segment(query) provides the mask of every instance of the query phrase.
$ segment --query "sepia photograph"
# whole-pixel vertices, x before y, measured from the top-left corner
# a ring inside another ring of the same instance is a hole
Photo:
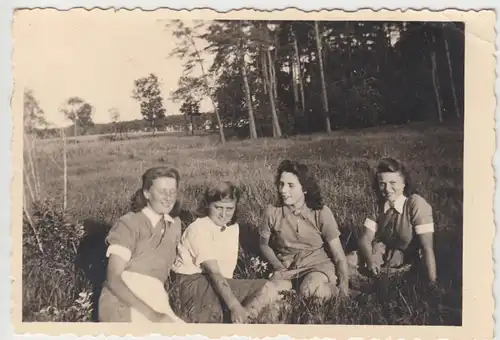
[[[314,327],[339,325],[390,326],[451,326],[488,334],[493,331],[470,323],[483,305],[485,324],[492,327],[493,172],[494,130],[494,15],[487,15],[481,27],[481,14],[455,11],[450,14],[384,11],[339,17],[294,11],[303,15],[263,13],[232,15],[161,11],[37,9],[17,11],[14,15],[14,76],[17,119],[18,154],[17,223],[13,224],[15,301],[20,325],[81,324],[81,334],[104,323],[117,332],[126,325],[151,331],[157,325],[169,330],[197,330],[195,324],[271,325],[286,330],[294,325],[311,325],[309,336],[315,336]],[[487,78],[469,77],[469,69],[487,74]],[[407,334],[407,339],[424,335]],[[484,38],[468,41],[484,33]]]

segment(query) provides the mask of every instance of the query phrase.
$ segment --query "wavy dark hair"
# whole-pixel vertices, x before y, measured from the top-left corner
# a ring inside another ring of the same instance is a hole
[[[196,213],[196,216],[201,218],[205,217],[209,215],[209,207],[212,203],[228,199],[236,201],[234,214],[232,218],[229,223],[234,224],[238,219],[238,208],[241,196],[241,192],[238,186],[229,181],[223,181],[211,185],[206,189],[201,200]]]
[[[280,192],[280,183],[282,172],[288,172],[296,175],[305,193],[305,202],[308,208],[315,210],[321,210],[324,205],[324,201],[319,184],[316,178],[305,164],[295,161],[287,160],[283,160],[278,167],[275,179],[275,184],[278,194],[278,199],[277,206],[283,206],[284,204]]]
[[[146,208],[148,202],[144,194],[144,191],[149,190],[152,186],[155,179],[164,177],[173,178],[176,180],[176,186],[178,190],[180,178],[179,172],[175,168],[171,167],[160,166],[149,168],[142,176],[142,186],[132,195],[130,203],[132,212],[137,212],[141,211],[145,206]],[[180,213],[180,201],[177,199],[169,215],[172,217],[178,217]]]
[[[378,178],[379,174],[386,172],[400,173],[404,179],[405,185],[404,191],[404,195],[408,197],[414,193],[415,193],[411,179],[410,174],[405,165],[401,162],[395,159],[391,158],[384,158],[380,160],[375,169],[375,174],[374,172],[372,186],[378,203],[380,204],[384,202],[384,198],[380,190],[379,185],[379,180]]]

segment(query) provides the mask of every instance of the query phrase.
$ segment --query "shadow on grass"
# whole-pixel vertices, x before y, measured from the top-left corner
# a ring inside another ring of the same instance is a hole
[[[102,286],[105,282],[107,269],[106,246],[105,240],[108,233],[111,228],[110,224],[104,221],[93,219],[87,219],[83,221],[86,234],[80,243],[77,253],[76,262],[77,269],[82,270],[85,276],[90,282],[93,294],[92,299],[93,304],[91,321],[98,322],[98,314],[97,316],[99,298]]]
[[[253,224],[244,222],[240,222],[239,242],[240,246],[236,269],[234,278],[239,279],[259,279],[266,278],[272,269],[268,266],[267,270],[262,269],[252,268],[252,257],[263,259],[260,249],[259,243],[260,241],[260,236],[258,232],[258,228]]]
[[[453,231],[435,231],[435,248],[436,266],[438,277],[437,285],[429,285],[424,264],[416,265],[408,272],[389,276],[384,274],[376,278],[361,277],[353,278],[351,282],[361,293],[355,299],[357,308],[366,311],[357,317],[348,310],[342,310],[340,314],[325,317],[332,322],[366,324],[447,325],[462,326],[462,237],[459,230]]]

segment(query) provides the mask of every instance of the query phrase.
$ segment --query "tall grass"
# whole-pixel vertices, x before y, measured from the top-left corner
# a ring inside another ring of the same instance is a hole
[[[113,221],[127,211],[129,197],[138,187],[141,174],[150,166],[167,163],[178,168],[182,177],[181,190],[184,212],[182,219],[187,224],[208,181],[227,179],[234,181],[242,188],[241,219],[241,252],[236,277],[263,277],[268,270],[260,265],[256,231],[260,222],[263,208],[274,199],[273,175],[277,165],[284,158],[299,159],[307,163],[316,173],[320,181],[326,203],[333,211],[343,234],[344,246],[348,237],[356,236],[371,205],[370,170],[382,156],[390,156],[398,158],[410,165],[413,179],[421,195],[431,203],[435,211],[437,264],[440,281],[439,288],[429,289],[419,275],[412,273],[400,277],[369,280],[353,277],[352,287],[361,294],[345,301],[332,300],[324,304],[290,295],[281,312],[282,322],[306,323],[377,324],[461,324],[461,300],[462,194],[463,131],[454,127],[442,127],[435,129],[416,125],[407,127],[357,131],[336,132],[331,136],[315,135],[284,139],[260,139],[256,141],[231,141],[224,145],[216,145],[210,137],[175,137],[163,136],[114,142],[98,140],[67,144],[68,208],[58,220],[59,229],[47,227],[47,218],[38,219],[37,225],[47,243],[52,241],[66,224],[74,229],[81,224],[86,235],[64,235],[57,240],[73,250],[67,253],[64,260],[51,256],[42,256],[34,250],[23,255],[23,308],[25,320],[40,319],[40,310],[55,306],[59,310],[73,310],[81,292],[94,291],[94,301],[105,272],[104,237]],[[62,202],[64,188],[62,178],[62,143],[35,144],[40,181],[43,185],[43,195],[55,202]],[[65,273],[74,273],[67,277],[53,276],[59,260],[66,264]],[[43,207],[43,211],[51,211],[50,216],[59,214],[50,204]],[[32,230],[25,224],[25,235],[32,235]],[[67,242],[68,238],[77,243],[74,248]],[[174,301],[176,287],[170,287]],[[34,240],[25,242],[25,249],[32,244]],[[254,322],[267,322],[265,316]],[[70,268],[78,258],[77,267]]]

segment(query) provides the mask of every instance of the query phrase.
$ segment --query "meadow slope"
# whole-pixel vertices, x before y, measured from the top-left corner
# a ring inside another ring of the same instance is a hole
[[[181,196],[184,210],[183,219],[188,223],[207,182],[228,179],[238,184],[244,191],[241,207],[241,258],[237,272],[238,277],[262,277],[266,270],[257,264],[256,231],[263,207],[274,199],[273,177],[277,164],[285,158],[300,160],[308,164],[319,178],[326,204],[331,208],[342,230],[344,243],[354,239],[372,204],[370,171],[380,157],[391,156],[406,162],[410,167],[413,181],[419,192],[434,207],[437,232],[435,237],[438,272],[440,279],[439,289],[430,290],[417,278],[400,277],[392,280],[382,277],[358,287],[360,295],[348,301],[331,301],[324,305],[311,301],[299,300],[283,310],[282,322],[308,323],[379,324],[461,324],[461,276],[463,168],[463,131],[459,126],[433,127],[417,124],[409,126],[357,131],[335,132],[329,136],[320,134],[276,140],[268,139],[232,141],[223,146],[216,143],[214,136],[182,137],[161,136],[113,142],[89,139],[68,145],[68,210],[62,219],[73,222],[80,221],[87,231],[81,247],[74,247],[74,254],[87,276],[79,273],[70,280],[56,280],[54,275],[41,275],[39,271],[55,269],[54,258],[39,255],[34,249],[23,256],[23,314],[25,320],[66,319],[90,320],[93,305],[85,305],[89,314],[83,317],[68,312],[62,318],[47,310],[50,305],[60,310],[74,308],[79,292],[93,290],[101,282],[103,269],[94,264],[92,270],[90,263],[102,263],[103,245],[102,241],[108,227],[128,209],[129,198],[140,185],[140,176],[149,167],[162,164],[174,165],[181,173]],[[46,208],[56,215],[62,204],[62,142],[38,142],[35,148],[34,171],[38,174],[41,192],[48,201]],[[25,247],[32,247],[31,229],[25,227]],[[47,223],[40,219],[39,232],[43,235]],[[65,261],[75,261],[69,252]],[[71,266],[63,266],[63,270],[73,270]],[[47,244],[53,241],[46,235]]]

